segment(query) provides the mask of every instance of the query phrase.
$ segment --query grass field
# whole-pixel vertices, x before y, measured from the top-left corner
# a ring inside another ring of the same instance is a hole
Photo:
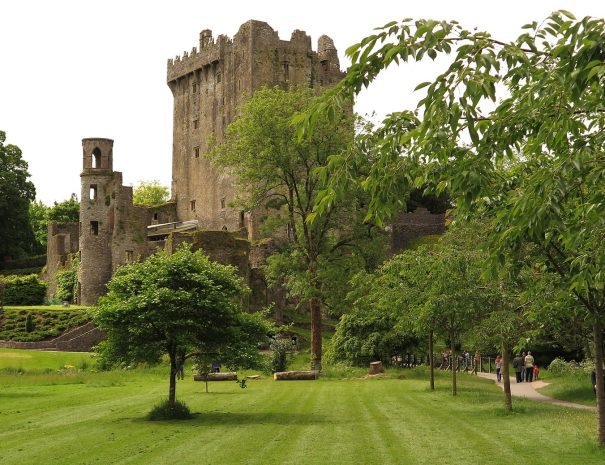
[[[232,382],[212,383],[209,394],[203,393],[203,384],[187,379],[178,384],[177,397],[186,402],[195,414],[193,421],[149,422],[143,418],[153,405],[167,394],[166,368],[119,372],[39,373],[16,375],[9,371],[18,358],[6,356],[0,360],[5,370],[0,372],[0,463],[8,465],[45,464],[49,465],[94,464],[363,464],[600,464],[605,462],[605,452],[596,449],[595,414],[521,400],[515,401],[516,414],[504,415],[501,405],[501,393],[491,382],[461,375],[460,396],[451,398],[447,380],[439,377],[437,392],[429,392],[421,371],[398,371],[386,379],[337,379],[342,372],[331,370],[331,379],[306,382],[274,382],[268,378],[249,382],[246,390]],[[57,369],[72,360],[73,354],[1,351],[0,354],[15,353],[32,356],[30,361]],[[345,375],[359,374],[353,370]]]
[[[592,389],[590,375],[576,375],[572,374],[560,375],[554,375],[544,371],[543,381],[550,384],[538,390],[540,393],[557,399],[581,403],[587,405],[596,406],[596,398]]]

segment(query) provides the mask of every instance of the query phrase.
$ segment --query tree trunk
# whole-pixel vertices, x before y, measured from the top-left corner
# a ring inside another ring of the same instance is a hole
[[[605,447],[605,389],[603,375],[603,362],[604,358],[603,347],[603,329],[600,322],[596,322],[593,326],[594,339],[595,345],[594,349],[595,355],[596,390],[597,398],[598,422],[598,439],[600,447]]]
[[[452,372],[452,395],[455,396],[457,395],[456,371],[456,363],[457,365],[455,346],[455,341],[454,336],[450,333],[450,345],[451,350],[450,361]]]
[[[501,373],[503,382],[504,392],[504,397],[505,411],[512,412],[512,400],[510,383],[509,364],[509,350],[505,343],[502,346]]]
[[[169,353],[170,361],[170,377],[169,396],[168,400],[171,407],[175,407],[176,397],[176,380],[177,372],[178,366],[177,368],[176,353]]]
[[[320,301],[314,297],[309,300],[309,306],[311,318],[311,369],[320,371],[322,367],[322,338],[321,331],[322,321]]]
[[[430,389],[433,390],[435,389],[434,367],[433,346],[433,331],[429,331],[429,339],[428,343],[429,347],[429,357],[430,377]]]

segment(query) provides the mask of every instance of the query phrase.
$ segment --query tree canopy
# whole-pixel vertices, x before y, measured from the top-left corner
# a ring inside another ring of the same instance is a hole
[[[7,134],[0,130],[0,219],[0,260],[15,258],[35,252],[33,232],[29,220],[29,203],[35,199],[35,187],[29,179],[28,164],[22,157],[22,152],[18,146],[11,144],[5,144]]]
[[[150,206],[158,206],[167,202],[170,196],[170,192],[168,188],[164,186],[157,180],[152,180],[150,181],[142,181],[133,189],[133,203],[137,205]]]
[[[163,354],[167,354],[170,360],[170,372],[169,403],[173,406],[176,399],[176,373],[187,358],[210,354],[233,367],[252,364],[258,357],[258,344],[265,341],[272,329],[260,314],[249,314],[242,311],[241,300],[247,290],[233,268],[210,261],[200,250],[193,252],[184,245],[173,254],[161,251],[143,261],[118,268],[108,285],[109,293],[100,299],[95,316],[96,323],[107,332],[107,338],[101,345],[102,359],[110,364],[144,362],[157,363]]]
[[[568,11],[558,11],[543,21],[523,25],[524,32],[513,42],[500,41],[487,32],[463,29],[456,21],[406,20],[390,22],[346,51],[353,63],[345,79],[328,94],[301,126],[302,133],[309,130],[318,114],[331,116],[388,66],[449,54],[449,66],[433,80],[419,84],[416,89],[423,93],[416,108],[389,115],[378,131],[381,140],[371,172],[362,179],[352,180],[372,195],[369,216],[380,222],[401,207],[402,193],[418,185],[430,185],[437,194],[447,189],[460,215],[486,215],[494,220],[490,236],[490,250],[496,268],[507,261],[516,272],[525,265],[542,266],[560,276],[562,285],[584,309],[585,317],[592,322],[598,384],[599,442],[605,447],[605,392],[603,384],[603,323],[605,318],[604,275],[605,251],[601,245],[605,224],[604,141],[605,20],[588,17],[578,20]],[[331,186],[318,201],[317,213],[324,212],[352,178],[341,175],[352,162],[345,157],[331,159]],[[529,249],[534,259],[522,263],[518,257]]]
[[[312,223],[306,221],[326,181],[316,177],[313,170],[326,164],[329,156],[349,150],[353,141],[353,128],[351,116],[344,112],[339,124],[330,124],[326,118],[322,119],[311,140],[298,140],[295,127],[291,123],[293,116],[309,109],[317,97],[309,90],[285,91],[279,88],[265,89],[258,90],[241,109],[241,114],[227,129],[224,143],[216,147],[211,156],[216,164],[235,176],[238,187],[238,203],[247,209],[255,209],[259,215],[266,217],[262,226],[265,232],[284,238],[281,242],[282,252],[272,256],[265,270],[270,280],[282,282],[300,301],[308,303],[312,327],[312,366],[321,368],[322,351],[321,326],[322,308],[334,302],[329,296],[337,293],[343,297],[349,274],[344,270],[360,268],[379,248],[380,242],[371,226],[361,224],[362,208],[355,195],[331,204],[323,217]],[[367,247],[360,247],[360,241],[366,240]]]

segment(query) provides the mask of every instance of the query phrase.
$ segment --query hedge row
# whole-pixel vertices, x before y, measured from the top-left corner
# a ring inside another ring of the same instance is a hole
[[[33,256],[19,259],[4,261],[0,261],[0,269],[6,269],[4,270],[15,269],[30,268],[39,267],[43,267],[46,263],[46,253],[41,255]]]
[[[3,292],[0,296],[0,303],[3,305],[40,305],[44,303],[47,287],[47,283],[39,279],[37,275],[32,274],[24,276],[6,276],[0,277],[0,281],[4,288]]]
[[[59,335],[66,330],[74,328],[87,323],[91,319],[87,311],[79,309],[51,310],[34,310],[26,309],[6,308],[3,312],[1,320],[0,331],[0,340],[6,340],[28,342],[50,339]]]
[[[30,268],[24,268],[18,269],[4,270],[0,269],[0,276],[26,275],[35,274],[39,275],[43,272],[43,267],[32,267]]]

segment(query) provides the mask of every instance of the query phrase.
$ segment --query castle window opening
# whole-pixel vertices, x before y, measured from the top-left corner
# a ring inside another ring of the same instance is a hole
[[[96,184],[92,184],[91,186],[90,184],[90,189],[89,196],[90,200],[96,200],[97,196],[97,186]]]
[[[244,227],[245,213],[244,211],[240,211],[239,216],[239,227],[242,228]]]
[[[195,158],[199,158],[200,154],[200,150],[199,146],[195,147],[194,148],[194,156]]]
[[[225,98],[223,95],[222,100],[222,104],[224,107],[225,103]]]
[[[224,209],[225,207],[225,197],[222,197],[220,202],[221,204],[221,209]]]
[[[95,148],[92,152],[91,157],[91,167],[94,168],[100,168],[101,166],[101,152],[99,148]]]
[[[99,225],[98,221],[91,221],[90,224],[90,233],[93,235],[98,235],[99,229]]]
[[[153,214],[153,220],[157,221],[158,219],[158,214],[157,212]]]
[[[194,212],[196,211],[196,202],[195,200],[191,200],[190,203],[190,210]]]
[[[192,91],[193,93],[197,93],[197,83],[195,82],[193,82],[192,87]]]
[[[193,122],[194,129],[198,129],[199,127],[199,120],[197,119],[196,118]]]
[[[132,250],[126,250],[126,262],[128,263],[132,263],[134,260],[134,254]]]
[[[219,83],[221,82],[221,74],[219,71],[216,75],[216,82]]]
[[[228,230],[227,226],[223,226],[222,229],[224,231],[228,231]]]
[[[284,62],[283,65],[283,77],[285,82],[289,81],[290,80],[289,71],[289,64],[288,62]]]

